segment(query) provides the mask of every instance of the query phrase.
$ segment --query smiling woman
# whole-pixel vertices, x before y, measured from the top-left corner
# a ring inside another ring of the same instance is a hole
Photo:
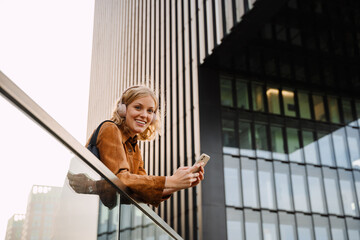
[[[107,121],[102,124],[99,130],[96,143],[99,153],[99,158],[121,181],[126,187],[129,193],[138,201],[157,206],[163,201],[169,198],[171,194],[177,191],[198,185],[203,179],[204,170],[202,165],[198,164],[192,166],[181,167],[171,176],[149,176],[146,173],[138,144],[138,140],[143,141],[153,140],[160,127],[160,117],[158,106],[158,99],[152,90],[145,86],[132,86],[125,91],[117,102],[111,121]],[[100,198],[104,198],[101,192],[104,188],[101,181],[96,182],[86,179],[87,188],[84,188],[90,192],[82,192],[80,193],[99,194]],[[69,179],[71,184],[75,186],[76,176],[70,176]],[[108,199],[102,199],[105,205]],[[87,145],[90,143],[90,138]]]

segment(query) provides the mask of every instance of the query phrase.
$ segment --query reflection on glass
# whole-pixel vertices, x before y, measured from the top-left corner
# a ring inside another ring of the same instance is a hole
[[[237,107],[243,109],[249,109],[249,102],[248,93],[247,84],[246,82],[238,81],[236,83],[237,101]]]
[[[282,90],[282,94],[284,107],[284,112],[286,116],[290,116],[295,117],[296,115],[296,110],[294,98],[294,92],[289,90]]]
[[[239,134],[240,150],[240,154],[246,156],[251,156],[249,157],[255,156],[255,153],[252,147],[252,140],[251,129],[251,125],[249,122],[245,122],[239,121]]]
[[[289,210],[293,210],[292,203],[291,192],[290,187],[291,189],[289,171],[289,167],[287,164],[276,162],[274,162],[275,176],[275,182],[277,202],[278,209]]]
[[[346,129],[348,144],[350,155],[351,165],[355,170],[355,168],[360,169],[360,138],[359,129],[354,128],[350,127],[346,127]]]
[[[291,176],[294,202],[295,208],[295,210],[305,212],[309,212],[308,195],[307,185],[306,178],[305,167],[300,165],[295,164],[291,164]]]
[[[324,165],[330,166],[334,166],[335,165],[334,162],[333,147],[332,149],[333,144],[332,143],[331,134],[327,133],[318,132],[319,140],[318,140],[320,156],[321,158],[321,163]]]
[[[271,156],[271,154],[269,150],[268,143],[267,132],[266,125],[260,124],[255,124],[255,135],[256,149],[257,157],[262,158],[270,158]]]
[[[299,105],[300,117],[306,119],[311,119],[311,115],[310,106],[309,97],[308,93],[300,92],[298,92],[298,101]]]
[[[353,121],[354,120],[352,115],[351,102],[351,101],[346,99],[342,99],[342,106],[344,119],[344,123],[347,124]]]
[[[233,102],[232,87],[232,80],[223,76],[220,78],[220,82],[221,100],[221,105],[224,106],[232,107],[234,106]]]
[[[223,142],[223,146],[236,147],[235,134],[235,126],[234,120],[222,119],[222,124]]]
[[[347,230],[348,234],[349,240],[360,240],[360,220],[357,219],[347,218],[346,219]]]
[[[315,95],[314,95],[311,97],[313,98],[314,110],[315,116],[315,120],[320,121],[326,121],[325,109],[324,107],[323,96]]]
[[[314,240],[312,225],[312,221],[310,216],[305,215],[301,214],[296,214],[297,225],[298,235],[298,239],[301,240]]]
[[[243,239],[243,226],[242,222],[243,216],[243,212],[239,210],[236,210],[232,208],[226,208],[227,214],[227,239],[230,240],[238,239],[241,240]]]
[[[288,214],[283,212],[279,212],[280,231],[280,235],[281,239],[291,240],[295,240],[296,238],[295,226],[295,222],[294,215],[292,214]]]
[[[242,205],[241,202],[241,195],[240,174],[240,159],[231,157],[232,156],[225,155],[224,158],[224,169],[225,185],[225,189],[226,205],[239,207]]]
[[[317,141],[315,141],[314,134],[312,131],[302,131],[303,141],[304,150],[305,160],[307,163],[318,164],[319,164],[318,149]]]
[[[340,188],[343,202],[343,206],[345,215],[358,216],[358,206],[355,201],[355,194],[354,183],[352,175],[352,173],[341,169],[338,170],[340,181]]]
[[[255,212],[250,210],[245,210],[245,228],[246,238],[244,239],[259,240],[261,239],[261,231],[260,214],[259,212]]]
[[[302,150],[300,146],[299,138],[298,133],[298,129],[294,128],[286,128],[287,135],[288,149],[289,159],[290,161],[299,162],[303,162],[303,155]]]
[[[334,149],[337,166],[340,167],[349,168],[348,154],[347,147],[347,143],[345,133],[345,129],[343,128],[341,128],[332,133],[333,139]]]
[[[281,127],[271,126],[271,130],[270,128],[271,134],[272,152],[272,156],[274,159],[281,160],[287,160],[287,155],[285,154],[284,141],[283,135],[283,131]]]
[[[330,121],[334,123],[340,123],[340,115],[338,105],[338,99],[334,97],[330,97],[329,95],[328,100],[328,105],[329,109]]]
[[[266,211],[262,211],[262,221],[263,239],[266,240],[278,240],[278,230],[277,232],[278,227],[277,218],[277,214]]]
[[[357,195],[358,203],[359,208],[360,206],[360,172],[356,171],[353,172],[354,175],[355,185]]]
[[[275,88],[267,88],[266,94],[267,96],[268,104],[268,108],[270,113],[279,114],[280,114],[280,110],[279,95],[279,90]]]
[[[273,175],[272,164],[263,160],[258,160],[258,175],[259,179],[260,195],[261,208],[275,209],[275,192],[273,180]]]
[[[258,199],[258,195],[256,169],[256,162],[255,160],[251,160],[244,158],[241,159],[241,164],[242,182],[243,192],[244,206],[257,208],[258,207],[259,207]]]
[[[334,240],[346,240],[347,238],[345,223],[344,219],[331,216],[330,217],[331,233]]]
[[[264,105],[263,92],[263,86],[258,84],[252,84],[252,96],[253,110],[256,111],[265,111]]]
[[[328,218],[326,217],[322,217],[317,215],[313,215],[315,232],[315,239],[328,240],[332,239],[331,238],[330,234]]]
[[[324,184],[327,203],[328,208],[328,212],[331,214],[338,214],[338,215],[342,214],[342,209],[340,196],[340,192],[338,183],[338,179],[336,170],[328,168],[323,168],[324,178]]]
[[[321,169],[316,167],[311,166],[307,166],[308,178],[309,192],[310,196],[311,208],[313,212],[324,213],[325,213],[325,200],[323,194],[323,185],[322,180]]]
[[[356,101],[355,104],[356,110],[356,114],[359,128],[360,126],[360,101]]]

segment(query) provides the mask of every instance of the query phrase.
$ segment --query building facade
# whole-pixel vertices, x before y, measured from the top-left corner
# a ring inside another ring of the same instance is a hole
[[[8,221],[6,232],[5,240],[21,240],[22,232],[25,216],[24,214],[14,214]]]
[[[140,142],[146,169],[150,175],[169,175],[180,166],[193,164],[195,158],[204,152],[211,156],[203,183],[197,188],[179,192],[155,210],[172,227],[186,239],[360,239],[360,128],[360,5],[358,1],[322,0],[252,0],[140,1],[126,1],[96,0],[88,127],[88,136],[102,120],[110,117],[116,100],[127,86],[144,83],[154,89],[159,96],[163,131],[154,142]]]

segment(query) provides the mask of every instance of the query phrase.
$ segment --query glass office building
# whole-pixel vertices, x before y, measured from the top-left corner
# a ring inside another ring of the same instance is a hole
[[[155,211],[185,239],[227,239],[268,240],[283,239],[313,240],[318,239],[360,240],[360,96],[360,3],[356,0],[261,0],[125,1],[96,1],[92,71],[91,77],[88,133],[90,134],[100,121],[111,116],[112,104],[130,84],[144,84],[154,88],[160,99],[163,123],[163,134],[152,143],[141,143],[145,165],[149,174],[168,175],[180,165],[191,165],[203,151],[212,157],[206,168],[206,177],[199,188],[178,192]]]

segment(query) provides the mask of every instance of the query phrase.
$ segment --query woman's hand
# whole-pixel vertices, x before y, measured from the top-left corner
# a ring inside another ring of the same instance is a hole
[[[165,188],[167,189],[171,189],[172,193],[179,190],[188,188],[193,187],[199,184],[204,178],[204,170],[202,164],[197,164],[191,167],[182,167],[178,168],[172,176],[168,177],[166,177]]]

